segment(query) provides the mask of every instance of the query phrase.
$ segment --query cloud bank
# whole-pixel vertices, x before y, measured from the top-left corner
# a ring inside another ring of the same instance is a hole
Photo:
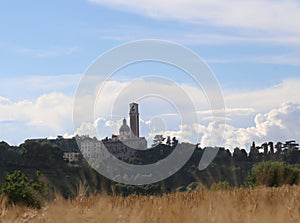
[[[182,89],[186,92],[194,103],[199,122],[184,126],[180,121],[180,117],[175,109],[158,100],[150,98],[141,102],[140,108],[141,116],[141,131],[150,141],[155,134],[161,134],[175,136],[182,141],[190,141],[196,135],[201,146],[216,145],[224,146],[228,148],[240,147],[248,149],[251,142],[255,141],[259,143],[270,140],[281,141],[292,139],[300,140],[300,97],[300,79],[286,79],[279,85],[264,89],[240,92],[233,92],[225,90],[224,97],[226,105],[226,120],[215,111],[216,117],[214,119],[202,91],[194,86],[181,85]],[[85,134],[94,134],[96,129],[100,139],[115,133],[116,134],[123,118],[128,118],[128,102],[124,100],[124,106],[115,106],[111,117],[110,104],[115,102],[124,88],[131,83],[125,82],[112,81],[107,83],[107,89],[101,97],[103,101],[98,108],[97,118],[91,123],[83,123],[79,128],[73,129],[72,115],[73,107],[73,97],[62,93],[54,93],[44,94],[35,99],[12,100],[0,95],[0,135],[2,139],[14,144],[20,143],[27,138],[54,136],[58,134],[64,135]],[[161,86],[157,87],[157,95],[161,91],[168,89],[169,93],[176,95],[176,88],[169,84],[160,82]],[[211,133],[213,129],[221,129],[221,127],[225,129],[224,135],[217,134],[212,137]],[[137,91],[141,90],[144,86],[141,82]],[[179,100],[184,108],[185,100]],[[223,136],[223,142],[219,143]],[[148,85],[151,83],[143,83]]]

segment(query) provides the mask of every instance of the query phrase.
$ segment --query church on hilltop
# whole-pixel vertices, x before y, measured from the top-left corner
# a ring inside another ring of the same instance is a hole
[[[131,103],[130,106],[130,110],[129,114],[130,118],[130,128],[127,124],[127,122],[125,118],[123,119],[123,123],[119,130],[119,133],[118,138],[122,140],[135,139],[139,139],[139,117],[138,104],[136,103]]]
[[[109,152],[115,156],[120,159],[127,159],[134,155],[137,150],[143,150],[147,149],[147,142],[145,137],[140,137],[139,132],[139,112],[137,103],[130,103],[129,108],[130,126],[127,125],[127,121],[124,117],[123,123],[119,129],[119,135],[114,135],[110,138],[106,137],[106,138],[99,141],[96,137],[92,138],[88,136],[75,136],[79,147],[84,156],[88,158],[92,158],[100,155],[104,155],[102,151],[106,148]]]

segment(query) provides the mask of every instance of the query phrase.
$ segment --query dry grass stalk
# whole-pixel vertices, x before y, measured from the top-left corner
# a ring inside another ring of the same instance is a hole
[[[1,212],[0,222],[75,222],[116,222],[120,223],[131,222],[150,222],[167,222],[182,223],[186,222],[225,223],[256,223],[272,222],[276,223],[289,222],[298,222],[300,218],[300,187],[292,186],[285,186],[278,188],[267,188],[263,187],[254,189],[240,189],[217,191],[211,191],[203,190],[195,192],[168,194],[161,196],[140,196],[134,195],[126,197],[102,195],[98,195],[86,197],[81,194],[75,200],[65,200],[59,197],[40,210],[35,210],[24,207],[14,206],[7,209],[3,203],[3,197],[0,201],[0,208]]]

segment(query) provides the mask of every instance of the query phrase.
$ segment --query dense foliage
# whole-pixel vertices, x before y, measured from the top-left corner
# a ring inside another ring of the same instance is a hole
[[[272,162],[268,161],[270,162],[264,162],[258,163],[253,166],[251,174],[249,178],[250,184],[253,185],[260,185],[272,187],[277,186],[298,184],[300,179],[300,169],[296,167],[292,167],[290,164],[286,164],[282,162]]]
[[[33,187],[33,183],[30,179],[36,179],[35,171],[39,170],[41,175],[48,188],[48,192],[47,199],[53,199],[58,192],[67,198],[72,198],[76,196],[78,192],[78,185],[83,184],[87,187],[86,194],[95,194],[101,192],[105,192],[109,194],[119,194],[128,195],[133,193],[140,194],[161,194],[165,192],[186,191],[192,191],[201,188],[224,189],[235,187],[244,187],[257,185],[278,186],[285,184],[298,184],[299,180],[299,176],[300,152],[297,144],[293,142],[281,143],[276,143],[275,146],[270,142],[259,147],[252,145],[248,154],[245,149],[235,148],[232,152],[224,148],[219,148],[219,152],[214,160],[205,170],[201,171],[198,168],[199,162],[205,150],[210,148],[202,148],[198,145],[194,145],[186,143],[179,143],[173,138],[169,144],[156,143],[152,149],[145,151],[140,151],[136,153],[134,157],[130,157],[126,162],[139,165],[153,163],[158,161],[168,156],[174,149],[177,144],[183,148],[192,147],[195,149],[193,154],[189,160],[180,170],[170,177],[160,182],[154,184],[143,186],[135,186],[118,184],[102,176],[91,168],[85,160],[80,158],[78,162],[66,162],[63,158],[64,152],[76,152],[80,153],[75,139],[64,139],[48,140],[28,140],[19,146],[11,146],[4,142],[0,142],[0,183],[5,186],[5,193],[9,193],[9,189],[14,182],[18,185],[26,184],[27,186],[22,188],[29,188]],[[20,172],[15,172],[13,180],[9,181],[8,174],[13,172],[19,170],[26,175],[23,176]],[[17,180],[20,178],[24,180]]]
[[[0,184],[0,192],[7,196],[10,203],[17,204],[21,204],[38,208],[41,207],[47,194],[47,188],[45,184],[39,179],[40,175],[40,172],[36,171],[35,179],[30,179],[20,171],[15,171],[14,173],[6,175],[2,184]]]

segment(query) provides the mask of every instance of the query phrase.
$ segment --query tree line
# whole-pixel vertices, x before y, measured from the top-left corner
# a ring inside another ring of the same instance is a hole
[[[80,152],[77,146],[75,139],[65,140],[46,140],[40,141],[28,140],[18,146],[11,146],[4,142],[0,142],[0,183],[2,192],[7,194],[11,187],[13,181],[19,182],[17,178],[23,178],[20,182],[28,182],[27,187],[34,185],[40,185],[41,190],[47,189],[47,194],[44,196],[46,200],[52,200],[57,192],[66,198],[71,198],[77,196],[79,184],[84,184],[87,188],[86,193],[91,194],[102,193],[127,195],[132,193],[143,194],[157,194],[168,193],[178,191],[189,191],[201,188],[207,188],[216,189],[221,188],[226,189],[234,187],[252,187],[257,185],[276,186],[280,186],[284,184],[299,184],[299,178],[300,152],[299,145],[294,141],[288,141],[284,143],[277,142],[277,143],[270,142],[257,146],[253,142],[248,154],[245,149],[236,148],[232,151],[224,148],[219,148],[217,155],[213,161],[205,170],[201,171],[198,168],[199,162],[205,150],[210,148],[201,148],[200,146],[187,143],[180,143],[174,138],[166,137],[168,143],[163,143],[163,141],[157,141],[153,148],[147,151],[141,151],[135,154],[135,156],[123,161],[139,165],[156,162],[168,156],[174,150],[176,146],[191,147],[195,149],[193,154],[186,164],[180,170],[170,177],[160,182],[151,185],[137,186],[125,185],[114,182],[102,176],[90,167],[87,162],[83,159],[73,163],[66,162],[63,158],[63,154],[67,151]],[[14,177],[7,177],[14,173]],[[38,181],[36,174],[38,170],[38,174]],[[25,181],[23,177],[28,177]],[[38,184],[38,182],[43,182],[43,184]]]

